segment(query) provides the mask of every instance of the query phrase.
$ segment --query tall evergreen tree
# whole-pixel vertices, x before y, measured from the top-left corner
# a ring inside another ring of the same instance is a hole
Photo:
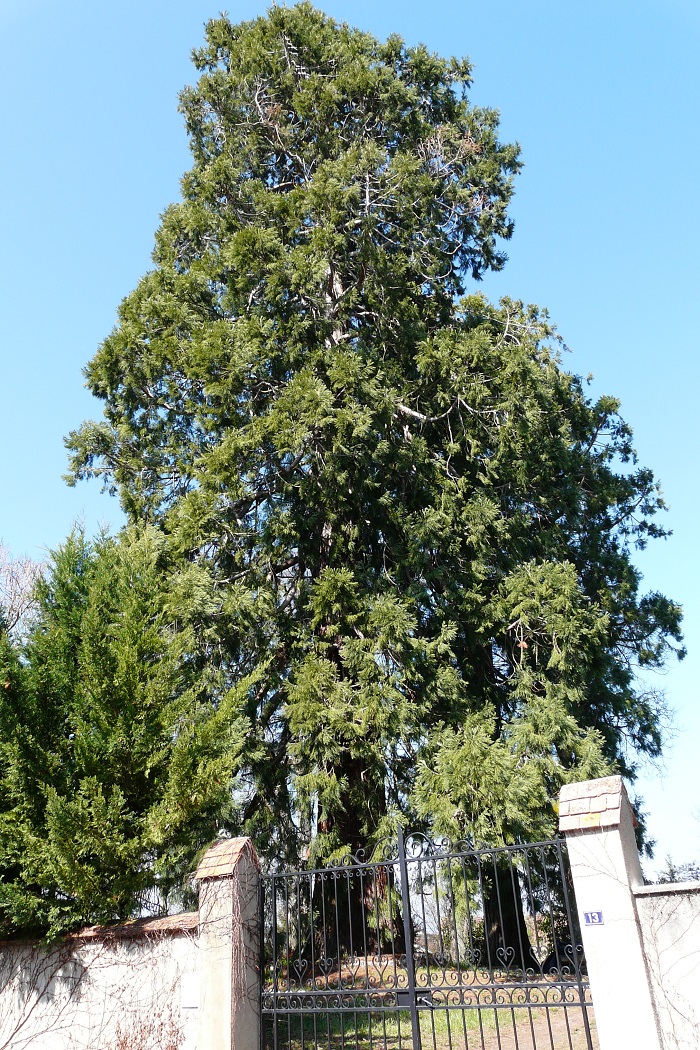
[[[55,932],[72,926],[129,917],[143,907],[166,907],[180,897],[194,856],[229,820],[236,824],[229,786],[246,729],[238,694],[225,691],[198,654],[198,636],[187,627],[189,610],[198,605],[196,578],[186,571],[164,574],[162,536],[153,529],[126,529],[118,540],[103,538],[91,545],[77,532],[58,550],[37,590],[37,614],[21,655],[11,644],[6,632],[0,633],[0,836],[0,932]]]
[[[437,827],[495,838],[553,828],[552,802],[561,781],[616,769],[633,776],[635,753],[659,753],[658,697],[639,686],[637,665],[660,666],[679,637],[679,608],[660,594],[642,595],[630,549],[663,532],[653,520],[662,503],[652,474],[636,465],[630,432],[611,397],[590,402],[579,379],[564,370],[547,316],[510,299],[495,306],[467,292],[467,282],[504,263],[498,242],[512,233],[507,208],[519,150],[499,141],[496,113],[469,104],[470,65],[389,38],[384,44],[303,4],[234,26],[225,16],[208,23],[205,45],[193,54],[200,81],[181,96],[193,157],[180,202],[167,209],[156,237],[153,268],[121,305],[118,324],[87,368],[88,387],[104,402],[105,418],[71,434],[72,480],[100,475],[132,518],[161,528],[172,560],[196,572],[206,596],[198,623],[206,659],[229,689],[246,682],[245,717],[251,728],[235,795],[243,824],[266,850],[334,857],[381,835],[397,810],[437,818]]]

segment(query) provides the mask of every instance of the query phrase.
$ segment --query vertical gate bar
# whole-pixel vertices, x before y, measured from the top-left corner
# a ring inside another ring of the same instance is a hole
[[[458,991],[461,1008],[459,1012],[461,1016],[465,1050],[468,1050],[468,1039],[466,1025],[466,1015],[464,999],[464,978],[462,960],[462,955],[459,942],[459,933],[457,923],[457,912],[456,893],[453,880],[452,871],[453,856],[448,856],[446,860],[447,882],[447,888],[452,927],[452,934],[454,938],[454,956],[451,961],[457,972]],[[465,900],[467,895],[465,886]]]
[[[434,888],[433,892],[438,928],[440,934],[440,916],[438,882],[438,872],[437,861],[434,855],[428,858],[428,863],[432,865],[432,884]],[[427,919],[425,915],[425,899],[423,895],[423,919],[426,960],[429,983],[432,987],[432,977],[429,964],[428,927]],[[431,1007],[429,1015],[431,1024],[434,1050],[437,1050],[437,1034],[435,1024],[435,1010]],[[449,1050],[452,1050],[452,1044],[449,1011],[445,1010],[445,1014],[448,1036]],[[423,858],[419,857],[417,862],[420,871],[422,870]],[[443,984],[444,982],[444,966],[443,968]]]
[[[287,876],[285,880],[285,911],[287,926],[286,934],[287,948],[286,960],[287,974],[286,982],[288,993],[287,1002],[291,1004],[293,991],[292,984],[292,940],[294,917],[294,905],[292,897],[294,890],[295,882],[293,876]],[[292,1015],[286,1014],[286,1039],[288,1050],[292,1050],[292,1025],[293,1019]]]
[[[503,926],[502,911],[500,901],[500,892],[498,884],[498,877],[497,864],[498,856],[496,852],[491,849],[490,854],[493,870],[493,876],[496,893],[497,912],[500,923],[501,931],[500,938],[505,942],[502,933]],[[490,938],[487,934],[486,939],[487,950],[491,972],[491,983],[495,988],[496,977],[494,960],[488,949]],[[494,1017],[495,1027],[498,1045],[499,1050],[502,1050],[502,1043],[500,1030],[499,1011],[494,1007]],[[496,947],[496,959],[498,962],[498,947]],[[486,916],[486,909],[484,906],[484,913]],[[495,1002],[495,991],[494,994],[493,992]]]
[[[446,860],[448,904],[450,908],[451,927],[450,936],[454,936],[454,946],[453,961],[459,975],[459,987],[462,988],[462,954],[460,949],[456,913],[456,893],[453,880],[452,871],[452,863],[453,859],[450,855]]]
[[[420,902],[427,973],[427,986],[430,987],[432,983],[432,979],[428,962],[429,956],[427,933],[428,925],[425,906],[425,899],[426,895],[424,874],[423,869],[424,858],[419,854],[416,859],[417,877],[417,891]],[[430,1016],[434,1050],[437,1050],[437,1046],[434,1019],[434,1012],[431,1008]]]
[[[353,872],[349,867],[345,873],[346,894],[348,925],[348,937],[349,941],[348,948],[348,964],[351,970],[353,970],[353,962],[355,957],[353,937],[352,893],[352,884]]]
[[[362,922],[365,963],[367,1003],[371,1007],[372,984],[370,974],[370,944],[367,937],[371,915],[372,900],[376,900],[379,892],[380,872],[383,870],[379,864],[374,864],[364,871],[360,868],[360,892],[363,924]],[[381,948],[381,926],[377,923],[376,932],[376,962],[373,966],[377,987],[379,988],[383,979],[380,966],[379,955]],[[384,1047],[387,1047],[386,1013],[382,1011],[377,1019],[377,1025],[381,1025],[381,1031]],[[390,925],[393,920],[391,912],[390,881],[387,873],[387,908]],[[368,903],[370,910],[368,914]]]
[[[552,913],[552,895],[556,888],[557,875],[553,875],[551,889],[547,872],[547,858],[551,855],[551,851],[547,845],[543,845],[540,849],[543,867],[545,885],[550,905],[550,913]],[[551,863],[553,868],[557,872],[564,899],[566,894],[565,877],[562,864],[562,858],[556,849]],[[570,917],[567,913],[566,924],[569,940],[569,946],[572,950],[571,955],[571,961],[575,972],[578,972],[578,965],[573,938],[573,928],[570,921]],[[561,960],[555,933],[553,934],[555,954],[559,972],[559,980],[563,985],[567,968],[567,959]],[[569,1050],[574,1050],[573,1038],[570,1021],[568,1008],[564,1005],[564,1018]],[[561,987],[562,1002],[566,1003],[565,990]],[[552,1047],[554,1046],[553,1037],[550,1024],[550,1042]],[[579,1000],[581,1000],[581,990],[579,981]],[[585,1007],[581,1006],[582,1012]]]
[[[556,934],[556,928],[552,904],[552,894],[547,873],[547,857],[546,846],[539,847],[534,855],[539,857],[542,870],[542,877],[545,893],[543,910],[545,906],[548,914],[552,940],[552,947],[557,965],[558,977],[560,984],[563,978],[559,957]],[[554,1050],[553,1034],[549,1010],[546,1014],[550,1044],[550,1050]],[[542,967],[543,980],[547,979]]]
[[[421,1041],[420,1026],[417,1007],[415,969],[413,950],[412,922],[410,906],[410,896],[408,880],[408,873],[404,837],[402,827],[399,823],[398,832],[398,839],[399,865],[401,880],[401,887],[408,984],[414,1050],[421,1050]]]
[[[333,869],[333,891],[334,889],[333,901],[335,928],[336,954],[338,961],[338,968],[339,988],[341,987],[342,971],[342,960],[340,936],[340,911],[338,903],[338,898],[341,891],[340,886],[342,881],[341,877],[342,873],[337,869]]]
[[[296,879],[297,891],[297,948],[298,978],[299,992],[301,1008],[299,1017],[300,1027],[300,1040],[301,1050],[305,1050],[305,1018],[303,1010],[303,1003],[304,981],[305,968],[303,967],[302,948],[304,941],[302,926],[302,912],[303,874],[299,874]]]
[[[521,923],[518,920],[518,908],[522,913],[522,894],[519,875],[517,869],[517,862],[519,857],[519,853],[514,850],[508,853],[511,884],[513,892],[513,902],[516,913],[516,921],[518,945],[520,951],[521,969],[524,971],[526,967],[525,950],[522,935]]]
[[[441,959],[440,965],[442,985],[447,988],[448,982],[447,972],[448,966],[448,960],[446,956],[443,934],[445,928],[450,929],[444,926],[448,916],[449,902],[445,900],[444,893],[441,906],[440,888],[439,861],[434,859],[435,883],[436,916],[438,931],[438,941]],[[452,1021],[450,1009],[445,1009],[449,1048],[452,1050],[453,1045],[452,1034]],[[449,1003],[449,992],[444,992],[444,1000],[447,1007]],[[431,1009],[431,1017],[435,1018],[434,1013]],[[443,861],[442,864],[449,864],[449,861]]]
[[[482,856],[478,851],[473,851],[472,856],[476,864],[477,892],[476,901],[481,900],[482,912],[485,919],[484,876],[482,865]],[[493,983],[489,938],[485,936],[486,959],[485,964],[488,971],[489,981]],[[485,1046],[485,1038],[482,1011],[479,1007],[478,1014],[482,1050]],[[471,909],[468,913],[470,924],[470,935],[472,946],[476,945],[476,937],[472,922]],[[486,934],[486,924],[484,920],[484,931]],[[474,972],[476,981],[476,965]],[[500,1048],[500,1038],[498,1044]]]
[[[259,923],[259,974],[260,978],[259,983],[259,1050],[264,1050],[265,1044],[263,1009],[263,994],[265,970],[265,920],[264,922],[265,881],[264,877],[259,880],[258,889]]]
[[[291,992],[291,955],[292,931],[291,924],[293,921],[292,904],[290,899],[291,883],[290,877],[286,876],[283,880],[284,906],[285,936],[285,956],[284,960],[286,969],[286,975],[285,979],[287,992]]]
[[[547,872],[548,854],[546,845],[532,852],[534,857],[539,859],[542,871],[541,876],[541,882],[544,886],[545,896],[542,908],[542,913],[546,919],[548,910],[550,918],[550,926],[553,943],[552,947],[555,953],[555,963],[558,959],[556,944],[556,932],[553,917],[551,893]],[[549,1039],[549,1050],[556,1050],[550,1010],[548,1008],[545,1013],[547,1024],[547,1032]],[[543,980],[547,980],[542,966]],[[569,1017],[565,1009],[564,1014],[565,1018]],[[562,990],[562,1001],[565,997]],[[563,975],[559,973],[560,981]]]
[[[349,951],[348,961],[349,971],[352,976],[353,990],[356,984],[355,949],[353,934],[352,893],[354,871],[351,866],[345,871],[346,879]],[[358,1030],[359,1020],[357,1008],[357,998],[353,991],[353,1000],[355,1008],[354,1018],[355,1028],[355,1044],[356,1050],[359,1050],[359,1034]],[[369,1031],[369,1045],[371,1050],[372,1044],[372,1035],[370,1026]]]
[[[328,1050],[331,1050],[330,1033],[331,1018],[329,1008],[329,998],[330,984],[329,977],[330,971],[328,951],[328,941],[327,937],[328,929],[328,924],[326,912],[327,874],[322,870],[319,875],[321,890],[321,915],[323,942],[323,960],[326,997],[325,996],[326,1011],[326,1015],[325,1019]]]
[[[334,917],[336,952],[338,963],[338,986],[339,1006],[342,1006],[342,965],[340,935],[340,912],[338,902],[338,897],[340,892],[341,876],[341,872],[336,868],[332,869],[333,889],[333,909],[332,920]],[[338,1016],[340,1031],[340,1042],[341,1050],[345,1050],[345,1019],[343,1013],[339,1012]]]
[[[553,908],[553,893],[549,877],[547,871],[547,862],[546,847],[542,846],[538,848],[542,865],[542,873],[545,890],[545,898],[548,908],[550,927],[552,931],[553,949],[560,983],[562,978],[562,961],[560,957],[559,945],[556,936],[556,925]],[[567,929],[571,930],[568,918],[567,919]]]
[[[561,839],[554,839],[558,857],[560,873],[562,881],[563,894],[575,965],[575,970],[579,993],[582,1015],[587,1043],[587,1050],[593,1050],[592,1036],[589,1023],[587,1005],[585,1001],[585,993],[581,977],[581,967],[576,956],[576,946],[574,942],[574,928],[567,884],[567,871],[565,865],[568,860],[568,854],[565,861]]]
[[[515,1050],[520,1050],[520,1041],[518,1031],[518,1016],[513,1005],[513,992],[512,988],[510,992],[511,1016],[511,1022],[513,1030]],[[513,908],[517,910],[517,904],[515,896],[515,884],[513,872],[514,860],[514,853],[509,851],[505,854],[508,863],[513,891]],[[521,943],[520,925],[516,914],[515,922],[518,929],[518,941]],[[511,979],[511,966],[508,962],[507,977]],[[515,959],[515,946],[513,946],[513,959]],[[523,953],[521,949],[521,959]]]
[[[394,916],[394,896],[397,876],[395,869],[396,862],[392,861],[386,866],[387,882],[387,906],[390,918],[388,926],[389,934],[389,955],[391,959],[393,984],[396,997],[396,1020],[398,1035],[398,1044],[399,1050],[404,1050],[404,1037],[402,1031],[399,1001],[399,995],[401,988],[401,979],[398,971],[396,947],[396,940]],[[380,923],[378,905],[378,893],[375,897],[376,924],[378,931],[381,927]]]
[[[515,918],[517,938],[523,972],[525,968],[525,957],[521,924],[519,920],[519,913],[522,914],[522,900],[520,882],[517,870],[518,850],[509,850],[507,854],[510,874],[511,887],[513,892],[513,908],[515,912]],[[518,1020],[520,1015],[516,1013],[513,1003],[513,991],[510,992],[512,1022],[515,1034],[515,1040],[516,1050],[520,1050],[520,1040],[518,1032]],[[513,946],[513,957],[515,961],[515,946]],[[517,970],[517,965],[513,968]]]
[[[311,938],[312,942],[313,962],[312,973],[314,994],[318,988],[323,989],[323,974],[321,961],[324,952],[322,937],[315,924],[314,915],[314,899],[317,906],[316,921],[321,923],[321,910],[318,906],[317,894],[320,889],[321,898],[323,894],[323,886],[320,872],[314,872],[312,876],[310,903]],[[314,1036],[315,1050],[319,1048],[319,1014],[318,1007],[319,1001],[315,996],[314,1001]],[[317,981],[317,966],[318,968],[318,984]]]
[[[528,908],[532,916],[535,943],[534,950],[531,945],[531,951],[534,955],[533,962],[537,962],[540,972],[538,983],[543,984],[542,976],[541,953],[541,936],[539,928],[539,920],[540,914],[535,894],[533,889],[529,848],[524,846],[523,851],[524,877],[526,881],[526,893],[528,904]],[[530,1005],[529,1012],[533,1047],[536,1046],[532,1008]],[[545,1014],[550,1035],[550,1050],[552,1050],[551,1023],[549,1010],[547,1007]],[[543,989],[543,999],[547,1000],[547,991]]]
[[[535,951],[539,951],[538,915],[537,906],[532,889],[528,848],[524,845],[522,853],[522,861],[523,869],[521,873],[523,880],[523,886],[520,890],[525,893],[527,909],[532,916],[535,944]],[[536,1040],[533,1013],[530,997],[528,994],[528,1007],[532,1044],[536,1050]],[[524,963],[523,970],[523,982],[527,981],[526,967]],[[532,956],[533,949],[530,944],[530,952]],[[549,1016],[549,1010],[544,1012]],[[535,961],[529,959],[528,963]]]
[[[358,871],[361,924],[363,953],[364,965],[365,986],[368,990],[371,986],[370,982],[369,951],[367,937],[367,925],[366,904],[365,900],[366,894],[365,878],[370,869],[365,870],[359,867]]]
[[[316,991],[316,945],[315,941],[314,906],[314,895],[316,884],[316,873],[312,871],[308,875],[309,881],[309,944],[311,956],[311,990]]]

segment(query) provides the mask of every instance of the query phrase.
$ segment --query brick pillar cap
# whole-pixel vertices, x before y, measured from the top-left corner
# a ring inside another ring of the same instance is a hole
[[[577,799],[594,797],[606,794],[613,794],[625,791],[621,775],[615,775],[593,780],[564,784],[561,788],[559,797],[561,802]]]
[[[243,856],[247,854],[259,871],[259,861],[251,840],[246,837],[237,837],[237,838],[217,840],[207,851],[201,859],[194,876],[197,881],[226,877],[233,874]]]
[[[578,782],[563,785],[560,791],[558,812],[559,816],[559,831],[564,832],[591,830],[601,830],[619,826],[623,818],[623,812],[628,811],[631,817],[633,826],[637,826],[636,817],[628,799],[626,789],[621,777],[617,775],[590,781]]]

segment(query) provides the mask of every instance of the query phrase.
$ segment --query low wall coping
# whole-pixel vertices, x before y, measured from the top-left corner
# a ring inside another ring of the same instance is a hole
[[[146,939],[150,937],[175,937],[195,933],[198,929],[198,912],[189,912],[155,918],[149,917],[133,919],[118,923],[92,926],[69,932],[63,935],[55,944],[64,944],[101,940],[105,941]],[[39,937],[0,939],[0,950],[22,947],[46,947],[46,943]]]
[[[617,775],[590,781],[567,783],[561,786],[559,798],[561,802],[577,799],[596,797],[609,794],[618,796],[624,788],[622,777]]]
[[[687,881],[685,882],[644,885],[633,887],[633,892],[635,896],[660,896],[677,894],[700,893],[700,881]]]
[[[623,808],[629,804],[625,787],[621,776],[615,775],[591,781],[565,784],[561,787],[558,806],[559,824],[559,832],[599,831],[618,827],[622,819]],[[636,817],[630,806],[633,826],[637,825]]]
[[[151,937],[174,936],[196,932],[198,927],[198,912],[189,912],[155,918],[151,917],[139,918],[116,924],[92,926],[67,934],[66,940],[86,941],[91,940],[125,940]]]

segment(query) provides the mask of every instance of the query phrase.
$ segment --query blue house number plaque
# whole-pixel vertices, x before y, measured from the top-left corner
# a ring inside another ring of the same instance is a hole
[[[588,912],[584,912],[584,923],[588,926],[596,926],[604,924],[603,915],[602,911],[592,911]]]

